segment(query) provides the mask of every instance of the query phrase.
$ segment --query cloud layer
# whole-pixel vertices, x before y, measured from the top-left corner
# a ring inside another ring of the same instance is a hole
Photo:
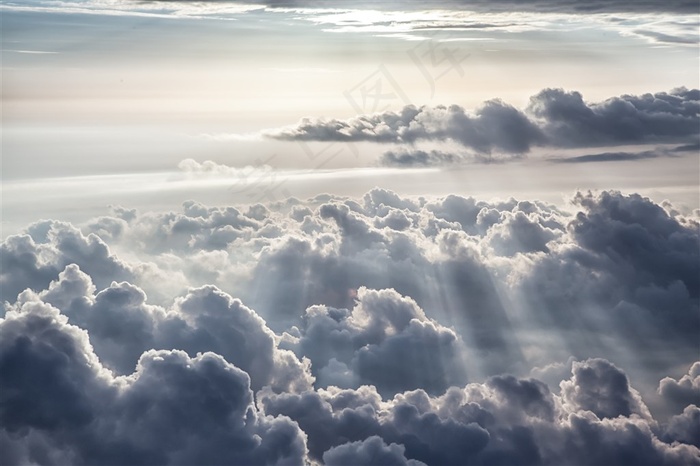
[[[453,464],[552,463],[699,464],[698,355],[700,250],[697,215],[620,192],[576,193],[564,209],[532,200],[488,202],[453,195],[434,200],[405,198],[376,188],[359,200],[325,195],[306,201],[290,200],[265,206],[213,207],[186,201],[181,212],[141,213],[122,208],[79,227],[56,221],[39,222],[1,244],[4,317],[0,322],[0,454],[3,464],[175,464],[244,462],[250,464]]]

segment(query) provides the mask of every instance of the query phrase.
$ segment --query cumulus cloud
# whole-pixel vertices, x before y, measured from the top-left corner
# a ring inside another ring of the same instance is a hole
[[[573,146],[580,147],[610,144],[656,142],[682,142],[689,138],[697,136],[697,130],[700,119],[700,90],[680,88],[670,91],[638,96],[626,95],[615,97],[596,103],[586,103],[579,92],[569,92],[559,89],[545,89],[531,98],[527,109],[529,114],[540,120],[540,125],[550,141],[559,146]]]
[[[0,323],[0,370],[3,381],[0,413],[5,446],[0,454],[4,463],[98,464],[107,462],[125,464],[174,464],[243,462],[249,464],[301,464],[306,454],[304,434],[287,418],[264,416],[255,408],[247,374],[212,352],[191,357],[179,350],[147,351],[141,357],[135,372],[127,377],[116,377],[101,365],[91,346],[87,332],[67,323],[67,319],[56,308],[35,299],[9,312]]]
[[[546,89],[533,96],[524,112],[497,100],[489,101],[472,113],[459,106],[416,107],[409,105],[400,110],[359,116],[346,120],[304,118],[297,126],[265,131],[266,136],[273,139],[307,141],[368,141],[380,143],[411,144],[421,141],[452,141],[476,153],[473,157],[440,151],[403,150],[386,152],[381,158],[380,163],[397,166],[429,166],[462,163],[466,160],[491,161],[485,154],[506,154],[515,155],[528,153],[533,146],[564,147],[589,147],[655,143],[688,143],[697,138],[697,129],[700,122],[700,90],[680,88],[671,91],[637,96],[625,95],[594,103],[586,103],[579,92],[570,92],[559,89]],[[652,157],[653,152],[643,152],[635,155],[619,152],[609,152],[565,160],[570,162],[603,161]]]
[[[696,405],[690,405],[685,407],[682,413],[671,418],[667,425],[663,434],[666,441],[684,443],[690,444],[700,448],[700,408]]]
[[[677,409],[682,409],[689,405],[700,406],[700,362],[695,362],[690,368],[687,374],[683,375],[680,379],[676,380],[670,377],[667,377],[661,380],[658,389],[661,396],[663,397]]]
[[[79,229],[68,223],[56,221],[42,221],[31,226],[25,234],[8,237],[0,246],[0,261],[3,265],[0,275],[0,300],[13,302],[18,293],[28,288],[38,291],[44,289],[68,264],[76,264],[89,273],[93,280],[101,287],[108,285],[112,280],[124,280],[133,278],[133,269],[112,254],[107,244],[96,234],[83,235]]]
[[[576,409],[592,411],[600,419],[623,416],[627,417],[636,414],[649,419],[650,415],[636,390],[630,388],[628,379],[624,372],[604,359],[592,359],[582,362],[574,362],[572,368],[572,378],[560,384],[563,398],[567,404],[572,406]]]
[[[336,455],[385,454],[395,458],[401,450],[386,446],[395,443],[403,445],[403,457],[431,464],[477,464],[512,463],[545,464],[566,462],[572,464],[599,464],[618,463],[622,457],[628,464],[673,464],[678,461],[696,465],[700,460],[700,450],[691,445],[680,443],[666,443],[655,436],[653,421],[633,414],[599,418],[596,414],[582,407],[568,404],[550,392],[545,384],[533,379],[521,379],[511,376],[498,376],[480,384],[453,387],[441,396],[432,397],[422,390],[405,392],[384,403],[370,386],[356,390],[343,390],[334,388],[301,394],[283,394],[261,393],[260,402],[267,414],[284,413],[297,421],[308,436],[311,458],[332,458]],[[615,398],[630,392],[611,378],[585,381],[587,389],[609,394]],[[582,361],[581,367],[605,365],[603,361]],[[568,382],[575,388],[579,379],[575,374]],[[395,464],[403,464],[400,457]]]
[[[270,384],[275,390],[291,391],[308,388],[312,381],[304,362],[297,359],[291,352],[277,348],[275,335],[255,312],[213,286],[190,289],[185,296],[176,298],[170,310],[148,304],[146,294],[138,287],[127,282],[115,283],[97,293],[90,277],[74,264],[70,264],[46,290],[37,295],[30,292],[23,292],[14,308],[21,306],[25,301],[40,300],[56,307],[75,324],[89,332],[95,352],[106,367],[121,375],[127,375],[133,372],[142,353],[151,349],[182,349],[192,357],[205,352],[215,352],[248,373],[254,390]]]
[[[338,466],[353,466],[357,464],[383,466],[417,466],[425,464],[415,460],[407,460],[404,455],[405,448],[397,444],[386,445],[380,437],[376,436],[372,436],[363,441],[351,442],[331,448],[323,454],[323,463],[329,466],[333,465]]]
[[[696,396],[700,242],[697,217],[668,204],[618,192],[576,193],[567,207],[522,200],[487,201],[453,195],[438,199],[408,198],[375,188],[359,199],[329,196],[242,207],[210,207],[189,200],[180,212],[140,213],[120,208],[81,227],[46,220],[2,242],[3,287],[11,285],[0,326],[0,426],[0,455],[7,464],[184,463],[244,458],[248,463],[355,462],[407,464],[575,463],[698,464]],[[661,404],[647,409],[646,394],[658,388]],[[670,367],[691,367],[687,375],[668,379]],[[175,277],[182,286],[168,295],[169,280],[154,277]],[[150,289],[160,290],[167,299],[152,299]],[[215,236],[222,229],[233,233],[227,237]],[[7,273],[16,263],[21,273]]]
[[[461,348],[459,339],[455,332],[426,317],[424,311],[412,300],[401,296],[393,290],[376,291],[360,288],[357,292],[356,304],[351,311],[315,306],[307,309],[301,328],[293,330],[301,336],[288,343],[295,353],[309,358],[322,386],[334,385],[354,388],[362,384],[373,385],[382,395],[387,396],[410,389],[422,388],[431,393],[441,393],[452,385],[464,383],[466,379],[460,358]]]

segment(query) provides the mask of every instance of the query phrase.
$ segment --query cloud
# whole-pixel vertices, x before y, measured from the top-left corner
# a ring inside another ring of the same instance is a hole
[[[682,413],[671,418],[663,434],[666,441],[675,442],[686,443],[700,448],[700,408],[695,405],[690,405],[685,407]]]
[[[694,362],[687,373],[677,380],[667,377],[661,380],[658,388],[659,394],[671,403],[673,407],[679,410],[689,405],[700,406],[700,362]]]
[[[28,288],[38,291],[47,287],[52,279],[69,264],[76,264],[89,273],[93,280],[101,287],[108,285],[112,280],[124,280],[133,278],[133,269],[111,253],[107,244],[95,234],[84,235],[71,224],[55,221],[43,221],[33,225],[28,229],[27,234],[10,236],[0,246],[0,261],[4,265],[0,274],[0,299],[11,302],[15,300],[18,293]]]
[[[623,416],[627,417],[636,414],[648,419],[651,417],[648,411],[637,392],[629,387],[629,382],[623,371],[603,359],[592,359],[582,362],[574,362],[572,368],[572,378],[560,384],[563,398],[567,404],[579,410],[587,410],[592,412],[600,419]]]
[[[190,158],[181,161],[178,165],[178,169],[187,176],[192,177],[200,176],[221,177],[226,177],[235,178],[241,181],[245,181],[257,172],[264,171],[271,171],[272,167],[262,164],[254,166],[246,166],[242,168],[236,168],[221,164],[208,160],[200,163]]]
[[[600,11],[613,11],[622,12],[647,11],[696,13],[698,5],[696,1],[674,0],[666,2],[659,0],[634,1],[626,0],[601,1],[593,0],[580,1],[572,0],[560,0],[553,2],[538,0],[521,1],[505,0],[488,1],[484,0],[445,0],[434,3],[436,9],[449,9],[484,8],[496,10],[537,11],[569,11],[589,13]],[[294,6],[308,5],[308,2],[298,1],[279,0],[264,3],[271,6],[296,5]],[[408,11],[423,8],[425,4],[418,2],[400,2]],[[355,5],[359,7],[376,6],[374,2],[346,2],[346,5]],[[382,9],[389,9],[400,3],[398,2],[387,2]]]
[[[492,100],[487,102],[473,114],[468,114],[464,108],[456,105],[449,106],[423,107],[406,106],[400,112],[387,112],[371,115],[363,115],[347,120],[330,120],[304,119],[297,126],[284,129],[267,131],[263,134],[271,139],[306,141],[341,141],[345,142],[366,141],[385,143],[412,143],[422,140],[452,140],[466,147],[482,153],[489,153],[494,150],[512,153],[523,153],[528,151],[532,145],[542,140],[542,136],[538,128],[520,111],[498,100]]]
[[[380,437],[373,436],[363,441],[351,442],[331,448],[323,454],[323,463],[329,466],[353,466],[357,464],[383,466],[417,466],[425,464],[415,460],[407,460],[404,455],[405,448],[397,444],[386,445]]]
[[[213,207],[186,201],[179,212],[141,213],[121,208],[78,227],[55,221],[40,222],[2,242],[2,266],[24,263],[21,273],[2,276],[20,295],[8,295],[0,328],[0,458],[7,464],[186,463],[242,458],[250,464],[381,460],[401,464],[575,463],[698,464],[700,455],[694,440],[697,427],[696,378],[700,258],[697,217],[667,203],[659,205],[636,194],[576,192],[566,207],[515,199],[487,201],[454,195],[436,199],[406,198],[378,187],[357,199],[328,195],[261,205]],[[659,388],[652,410],[644,401]],[[690,367],[687,376],[672,371],[675,367]],[[232,235],[216,237],[223,228]]]
[[[560,31],[561,24],[568,24],[572,29],[591,28],[643,40],[651,43],[678,46],[697,44],[697,1],[677,0],[673,2],[649,1],[613,1],[609,2],[562,0],[554,2],[537,0],[521,1],[506,0],[502,1],[448,1],[432,2],[429,7],[419,2],[350,3],[336,2],[319,8],[318,2],[312,5],[307,2],[268,2],[272,11],[297,14],[299,18],[322,26],[326,32],[343,33],[370,34],[377,37],[393,37],[410,41],[423,40],[487,40],[504,33],[511,35],[545,30]],[[464,31],[468,33],[481,32],[489,37],[454,37]],[[440,34],[450,35],[440,39]]]
[[[476,153],[465,153],[461,151],[423,150],[399,149],[401,150],[390,151],[384,152],[379,160],[379,164],[384,166],[405,168],[420,167],[443,167],[461,165],[465,165],[471,163],[499,163],[509,161],[520,157],[518,154],[512,155],[496,155]]]
[[[657,151],[644,151],[642,152],[607,152],[595,154],[589,154],[578,156],[563,158],[551,158],[550,160],[559,163],[577,163],[600,162],[628,161],[649,159],[659,157],[663,155],[668,155]]]
[[[515,34],[529,31],[556,30],[560,24],[571,24],[573,29],[579,27],[610,31],[650,42],[678,46],[697,44],[697,0],[678,0],[663,2],[655,0],[643,1],[587,1],[561,0],[554,2],[538,0],[526,1],[489,1],[481,0],[432,2],[429,6],[420,2],[320,2],[276,0],[256,4],[235,0],[226,1],[192,2],[179,0],[139,2],[94,0],[85,2],[65,2],[59,6],[45,1],[30,5],[20,4],[6,5],[6,10],[50,13],[57,12],[111,16],[130,16],[156,18],[201,19],[231,21],[244,20],[247,14],[266,15],[294,15],[293,19],[307,21],[321,25],[325,32],[363,33],[381,37],[396,37],[411,41],[429,38],[432,31],[452,33],[464,30]],[[214,135],[215,139],[227,139],[232,136]],[[450,38],[454,40],[474,38]]]
[[[190,289],[185,296],[177,297],[170,310],[147,304],[146,295],[140,288],[126,282],[114,283],[97,293],[90,277],[73,264],[68,266],[46,290],[38,295],[27,293],[20,295],[19,305],[25,301],[39,299],[56,307],[74,323],[89,332],[95,352],[106,366],[118,374],[127,375],[133,372],[142,353],[151,349],[182,349],[192,357],[200,353],[215,352],[248,373],[254,391],[269,384],[276,390],[291,391],[308,388],[313,380],[308,374],[308,368],[289,351],[278,349],[275,336],[256,313],[214,286]]]
[[[433,150],[429,151],[416,150],[414,151],[402,150],[404,151],[388,151],[382,154],[379,163],[384,166],[405,167],[426,167],[452,165],[463,163],[469,159],[465,156],[454,153]]]
[[[188,287],[202,287],[209,283],[240,299],[264,318],[267,327],[279,335],[295,326],[302,331],[307,308],[321,304],[328,308],[352,310],[357,289],[391,289],[417,303],[427,318],[454,330],[475,357],[464,362],[467,374],[476,377],[529,369],[567,360],[573,353],[577,358],[608,356],[621,340],[648,359],[659,379],[667,375],[664,367],[676,357],[689,364],[696,359],[693,333],[699,328],[697,316],[697,221],[674,212],[673,206],[659,206],[639,196],[609,192],[577,195],[566,211],[544,203],[512,200],[491,202],[453,195],[434,200],[401,198],[392,192],[375,188],[360,200],[321,195],[317,199],[246,208],[210,207],[187,201],[180,212],[139,214],[109,241],[149,263],[148,274],[139,269],[132,282],[148,294],[150,303],[171,309],[173,296],[186,296]],[[322,368],[312,367],[314,374],[327,384],[331,377],[344,387],[359,383],[348,358],[326,358]],[[671,351],[663,345],[668,337],[680,342]],[[57,280],[61,264],[53,264],[51,280]],[[601,325],[615,338],[601,338]],[[549,332],[546,341],[534,336],[543,331]],[[97,289],[109,288],[106,279]],[[624,368],[628,363],[615,359]]]
[[[443,396],[431,397],[421,389],[400,394],[382,404],[371,387],[362,387],[357,390],[343,390],[335,388],[293,395],[264,392],[260,394],[261,403],[266,413],[284,413],[297,421],[309,437],[309,450],[312,458],[332,458],[336,453],[353,454],[368,450],[388,453],[390,443],[403,444],[405,458],[421,461],[427,464],[485,464],[523,462],[530,464],[543,464],[567,462],[571,464],[605,464],[617,462],[623,457],[628,464],[673,464],[678,461],[696,465],[700,460],[700,451],[688,444],[665,443],[655,435],[653,421],[634,415],[621,415],[610,418],[599,418],[592,412],[576,405],[568,405],[551,393],[545,384],[533,379],[521,379],[511,376],[498,376],[483,383],[451,388]],[[599,379],[584,382],[589,390],[618,395],[631,392],[610,378]],[[580,362],[581,367],[612,366],[604,360]],[[574,389],[578,388],[579,376],[575,375],[566,382]],[[397,457],[400,449],[394,448],[393,452]]]
[[[297,355],[309,358],[318,378],[318,386],[334,385],[355,388],[361,385],[372,385],[385,397],[407,390],[421,388],[430,393],[441,393],[452,385],[464,383],[466,379],[460,359],[461,348],[458,336],[453,331],[429,319],[413,300],[401,296],[393,290],[376,291],[360,288],[357,292],[356,303],[352,311],[315,306],[307,309],[301,328],[297,330],[300,336],[288,344]]]
[[[147,351],[141,357],[135,372],[127,377],[116,377],[101,365],[91,346],[87,332],[67,323],[67,319],[55,308],[39,301],[27,301],[17,310],[11,310],[0,323],[0,371],[3,381],[0,415],[5,445],[0,456],[17,463],[95,464],[107,462],[124,464],[215,463],[234,461],[248,463],[302,463],[306,454],[305,437],[296,424],[286,418],[264,416],[255,408],[247,374],[213,353],[202,353],[193,358],[179,350]]]
[[[359,116],[346,120],[304,118],[297,126],[265,131],[264,135],[272,139],[307,141],[367,141],[379,143],[412,144],[421,141],[451,141],[476,153],[473,157],[479,160],[493,160],[484,156],[492,153],[516,155],[528,153],[533,146],[562,147],[590,147],[656,143],[686,143],[695,139],[700,121],[700,91],[681,88],[672,91],[638,96],[624,95],[596,103],[586,103],[579,92],[568,92],[561,89],[545,89],[532,97],[526,110],[522,111],[497,100],[489,101],[472,113],[459,106],[415,107],[409,105],[400,110]],[[437,166],[464,162],[468,156],[439,151],[403,150],[385,152],[379,163],[397,166]],[[570,162],[603,161],[653,157],[653,152],[631,154],[620,152],[609,152],[564,160]]]
[[[625,95],[608,99],[602,102],[589,104],[585,103],[581,94],[577,92],[567,92],[561,89],[545,89],[531,98],[528,107],[528,112],[541,121],[540,125],[550,141],[559,146],[586,147],[608,144],[659,142],[680,142],[697,135],[697,128],[700,121],[700,90],[680,88],[671,91],[637,96]]]

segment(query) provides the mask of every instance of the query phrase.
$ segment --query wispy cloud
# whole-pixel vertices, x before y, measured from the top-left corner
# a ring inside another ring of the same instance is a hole
[[[2,52],[6,52],[24,54],[35,54],[39,55],[48,54],[57,54],[60,52],[52,51],[30,50],[20,50],[6,49],[2,49]]]

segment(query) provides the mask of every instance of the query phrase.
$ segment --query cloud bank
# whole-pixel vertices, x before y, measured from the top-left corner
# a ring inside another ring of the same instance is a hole
[[[210,207],[189,201],[180,212],[140,213],[122,207],[81,226],[44,220],[5,240],[1,247],[4,317],[0,322],[0,454],[3,464],[190,464],[194,463],[299,464],[521,464],[700,464],[698,376],[700,244],[697,214],[620,192],[576,193],[564,209],[535,201],[485,201],[453,195],[438,199],[408,198],[376,188],[360,199],[323,195],[316,198],[242,207]]]
[[[671,91],[637,96],[624,95],[596,103],[586,103],[579,92],[570,92],[559,89],[546,89],[531,97],[528,106],[522,111],[499,100],[489,101],[472,113],[457,105],[429,107],[407,106],[400,110],[359,116],[346,120],[306,118],[294,126],[264,131],[266,137],[279,140],[310,141],[366,142],[401,144],[411,146],[419,142],[450,141],[475,154],[471,156],[435,150],[427,151],[408,149],[386,152],[379,163],[396,166],[429,166],[459,163],[469,159],[490,160],[487,156],[494,154],[510,156],[528,153],[535,146],[561,148],[589,148],[640,144],[673,144],[692,145],[697,140],[697,129],[700,124],[700,90],[680,88]],[[588,156],[574,160],[580,162],[595,160],[602,161],[652,157],[649,151],[634,156],[621,153],[606,153]]]

